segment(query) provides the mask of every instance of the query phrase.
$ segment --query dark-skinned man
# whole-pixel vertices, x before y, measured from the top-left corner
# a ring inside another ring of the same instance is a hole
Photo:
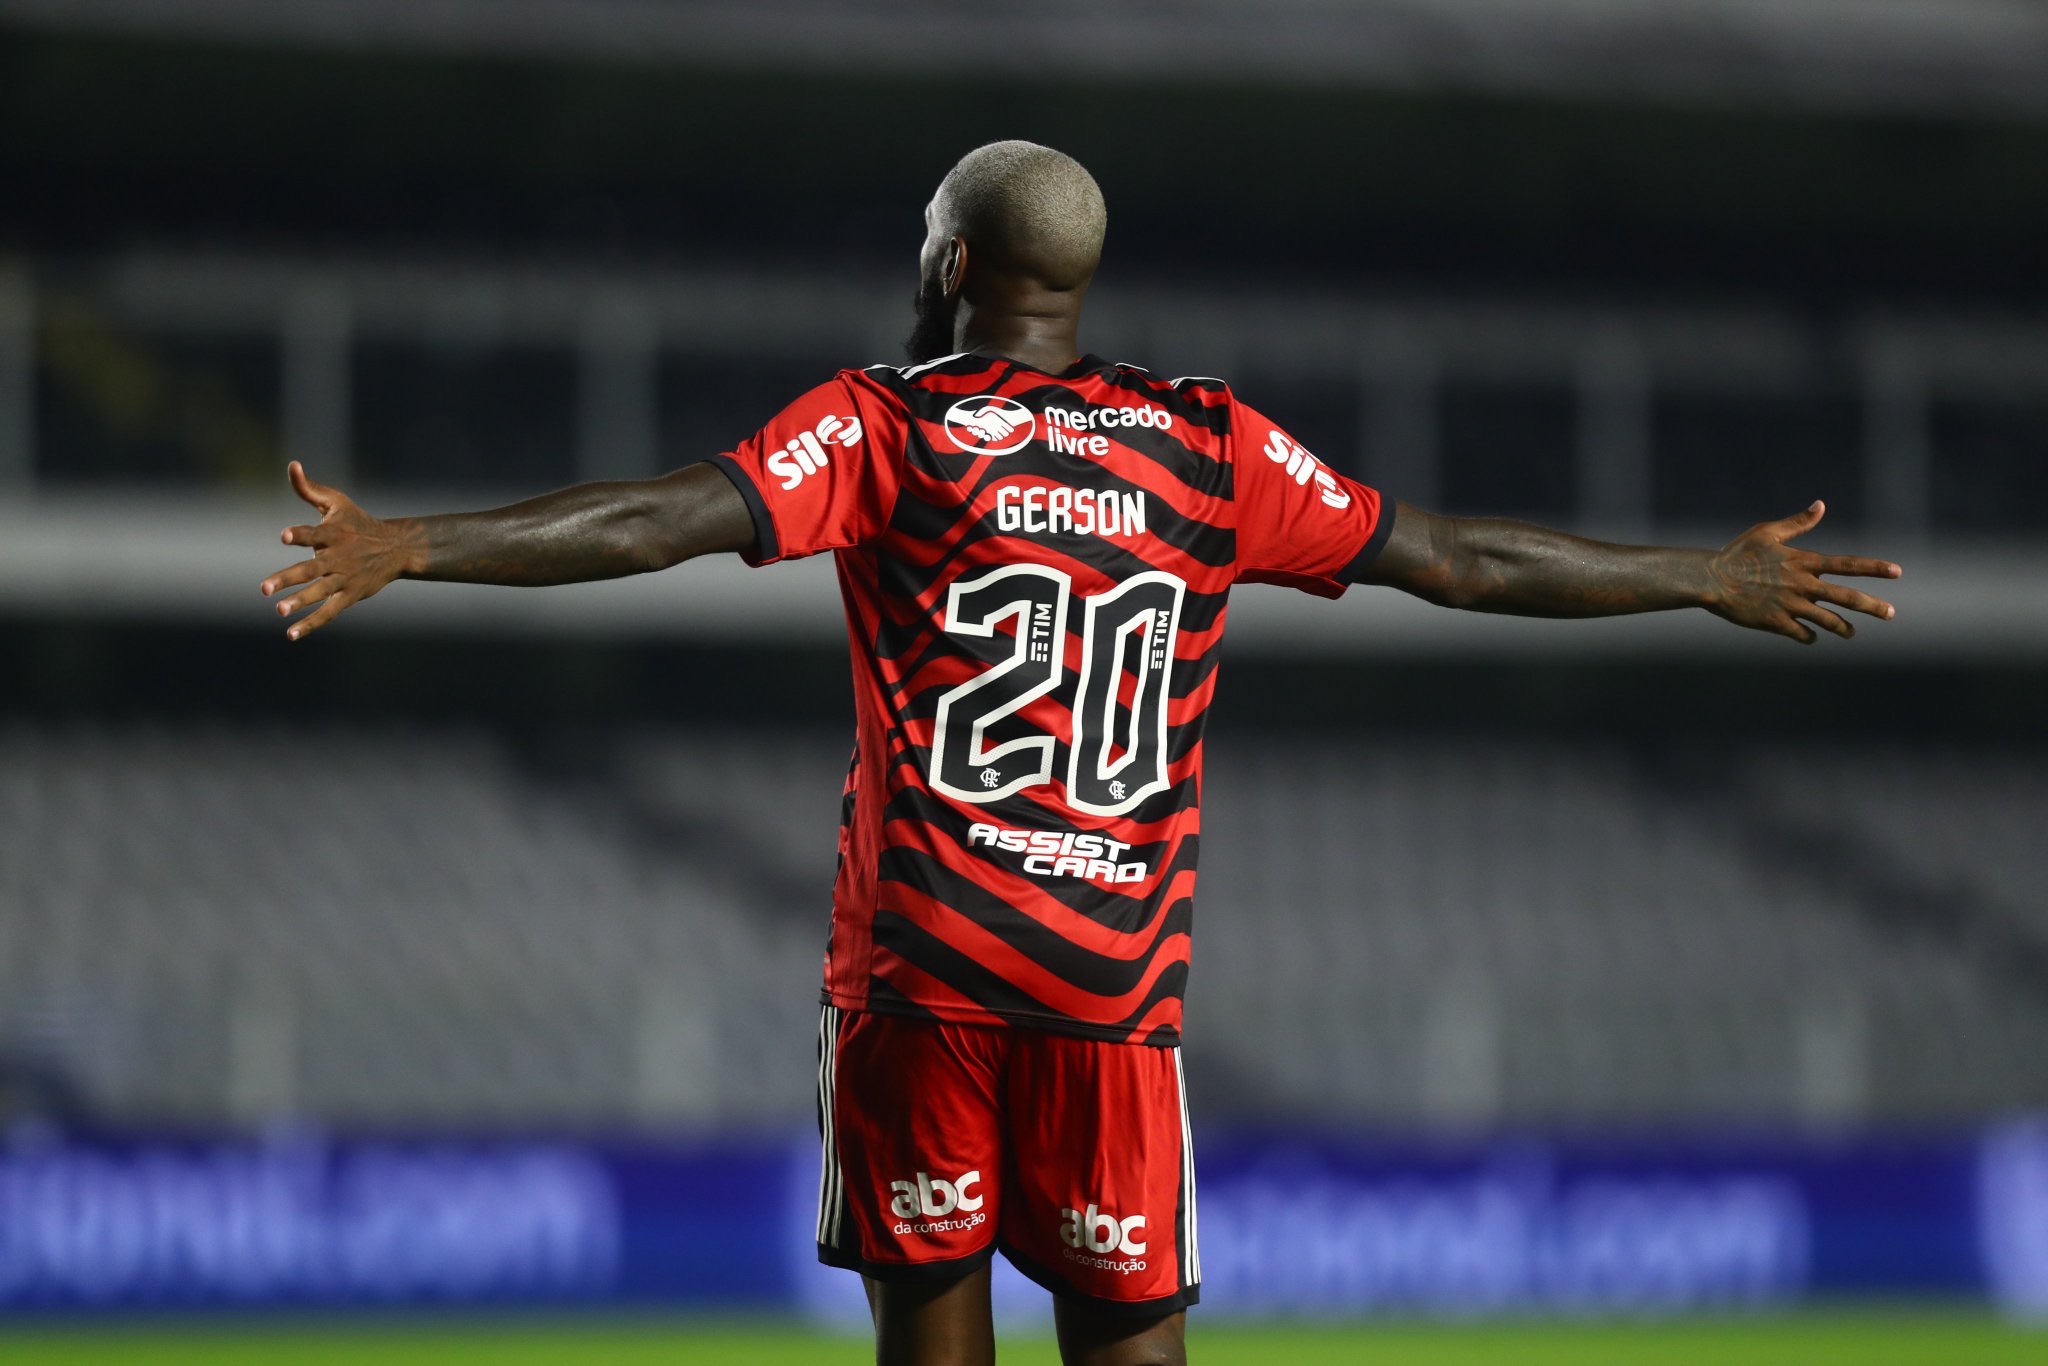
[[[756,564],[833,551],[849,623],[858,717],[822,996],[818,1062],[823,1166],[817,1232],[820,1259],[864,1276],[884,1366],[969,1366],[994,1360],[988,1265],[995,1249],[1052,1292],[1062,1357],[1072,1366],[1157,1366],[1185,1361],[1185,1311],[1200,1293],[1198,1209],[1178,1046],[1195,874],[1201,737],[1232,585],[1268,581],[1335,598],[1351,583],[1391,585],[1443,606],[1534,616],[1587,617],[1694,607],[1803,642],[1853,632],[1844,612],[1891,619],[1892,606],[1825,576],[1897,577],[1896,564],[1795,549],[1824,508],[1755,526],[1718,551],[1612,545],[1512,521],[1434,516],[1336,473],[1216,379],[1167,379],[1081,353],[1076,332],[1107,224],[1097,183],[1069,156],[1027,142],[979,147],[953,167],[928,207],[909,366],[849,370],[802,397],[740,448],[657,479],[581,485],[493,512],[385,520],[291,466],[292,485],[322,518],[282,534],[312,555],[262,583],[299,640],[399,578],[544,586],[649,572],[722,551]]]

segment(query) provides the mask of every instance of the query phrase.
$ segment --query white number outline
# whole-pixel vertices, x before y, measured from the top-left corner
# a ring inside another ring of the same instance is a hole
[[[1084,599],[1086,606],[1081,671],[1075,694],[1076,735],[1072,738],[1066,783],[1068,804],[1078,810],[1101,816],[1123,815],[1136,808],[1146,797],[1171,787],[1167,747],[1167,704],[1179,623],[1187,585],[1177,577],[1162,571],[1148,571],[1128,579],[1109,592]],[[1173,591],[1163,641],[1165,664],[1155,671],[1150,662],[1162,643],[1152,640],[1152,615],[1134,616],[1116,626],[1118,640],[1103,698],[1103,721],[1094,759],[1096,776],[1106,783],[1137,760],[1139,749],[1137,727],[1143,723],[1148,689],[1157,688],[1155,748],[1158,770],[1119,801],[1103,806],[1080,796],[1081,767],[1089,729],[1081,713],[1089,704],[1091,682],[1096,666],[1096,635],[1103,613],[1128,594],[1150,584],[1164,584]],[[1137,680],[1130,711],[1129,732],[1123,758],[1111,764],[1108,753],[1114,737],[1118,674],[1122,673],[1123,639],[1142,627],[1146,628],[1140,651]]]
[[[1070,602],[1074,599],[1071,576],[1050,566],[1007,565],[949,586],[943,630],[984,639],[995,637],[997,625],[1015,618],[1018,624],[1012,656],[944,692],[937,703],[928,779],[935,791],[972,805],[986,805],[1030,787],[1052,784],[1059,736],[1049,732],[1015,738],[991,749],[986,745],[986,729],[1056,689],[1066,674],[1065,647]],[[1066,737],[1070,754],[1063,780],[1068,806],[1101,817],[1127,814],[1147,798],[1172,786],[1168,753],[1168,696],[1186,590],[1186,582],[1165,571],[1147,571],[1123,582],[1109,592],[1081,599],[1085,612],[1081,664],[1072,711],[1076,734]],[[1055,590],[1051,654],[1045,679],[999,709],[977,716],[967,734],[966,769],[986,768],[1014,755],[1037,751],[1036,767],[989,788],[964,788],[945,778],[945,757],[955,731],[955,708],[998,680],[1029,664],[1031,598],[1018,596],[976,623],[962,619],[962,599],[1011,577],[1033,577],[1052,584]],[[1101,702],[1102,725],[1091,729],[1085,717],[1095,676],[1097,634],[1111,609],[1127,594],[1154,583],[1172,589],[1163,642],[1153,640],[1156,616],[1133,617],[1114,626],[1119,642]],[[1078,795],[1084,753],[1092,747],[1096,775],[1105,785],[1138,759],[1137,727],[1145,722],[1145,705],[1156,695],[1153,741],[1158,767],[1119,801],[1103,805]],[[1123,639],[1144,628],[1123,758],[1111,762],[1109,749],[1116,737],[1117,679],[1123,671]],[[1165,664],[1156,670],[1150,661],[1163,649]]]
[[[984,747],[987,728],[1056,689],[1065,671],[1064,649],[1072,579],[1064,572],[1043,565],[1005,565],[971,580],[958,580],[949,587],[943,630],[986,639],[995,637],[997,624],[1013,617],[1019,619],[1012,656],[943,693],[937,707],[929,778],[934,789],[950,797],[976,804],[987,804],[1014,793],[1052,780],[1056,741],[1052,734],[1020,737],[989,750]],[[1036,577],[1052,583],[1056,589],[1049,667],[1045,680],[997,710],[976,717],[968,737],[967,767],[987,767],[1011,754],[1040,750],[1037,768],[987,789],[964,789],[947,782],[943,774],[953,707],[1029,663],[1031,598],[1019,597],[977,623],[961,620],[961,599],[999,581],[1014,577]]]

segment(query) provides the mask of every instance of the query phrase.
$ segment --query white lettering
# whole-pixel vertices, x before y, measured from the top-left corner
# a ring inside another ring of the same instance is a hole
[[[798,486],[808,472],[802,468],[800,461],[788,451],[781,451],[767,459],[766,466],[771,473],[781,476],[780,487],[785,490],[791,490]]]
[[[890,1183],[891,1199],[890,1210],[897,1218],[906,1220],[918,1217],[941,1218],[957,1211],[969,1213],[981,1210],[985,1197],[972,1192],[981,1179],[981,1172],[976,1168],[951,1181],[933,1178],[928,1172],[919,1171],[914,1180],[897,1180]]]
[[[1049,427],[1046,434],[1047,444],[1052,451],[1100,458],[1107,455],[1109,447],[1108,439],[1100,435],[1081,435],[1068,433],[1057,427]]]
[[[804,462],[808,471],[813,472],[829,464],[829,457],[813,432],[804,432],[799,434],[797,441],[800,445],[800,457]]]
[[[813,431],[802,432],[787,441],[782,449],[769,457],[765,463],[769,472],[778,476],[782,490],[794,490],[805,478],[830,464],[826,446],[852,447],[862,441],[863,431],[859,418],[827,415],[819,420]]]
[[[1062,407],[1048,407],[1043,413],[1049,428],[1063,428],[1078,432],[1089,432],[1107,428],[1141,428],[1164,431],[1172,429],[1174,417],[1166,410],[1150,405],[1138,407],[1111,407],[1076,410]]]
[[[1137,1235],[1144,1230],[1147,1220],[1143,1214],[1120,1219],[1091,1203],[1083,1211],[1070,1208],[1062,1209],[1062,1240],[1071,1248],[1085,1248],[1090,1252],[1099,1254],[1123,1252],[1142,1257],[1147,1251],[1149,1243],[1138,1240]]]
[[[981,822],[970,825],[966,841],[970,847],[985,846],[1027,856],[1021,860],[1022,871],[1033,877],[1075,877],[1105,885],[1143,883],[1149,875],[1148,863],[1124,860],[1132,845],[1096,832],[1009,829]]]
[[[1096,523],[1101,529],[1100,534],[1107,536],[1123,534],[1124,525],[1114,491],[1102,490],[1096,496],[1093,506]]]
[[[195,1304],[277,1299],[435,1300],[505,1296],[576,1297],[611,1287],[623,1246],[616,1178],[592,1157],[562,1145],[434,1142],[337,1144],[300,1135],[255,1141],[106,1146],[47,1139],[0,1145],[0,1304],[98,1305],[123,1300]]]
[[[1341,509],[1350,506],[1351,497],[1317,458],[1276,429],[1270,432],[1263,452],[1274,462],[1284,465],[1286,473],[1300,486],[1314,480],[1321,502],[1333,508]]]
[[[1007,484],[997,487],[994,512],[997,530],[1007,533],[1074,534],[1104,536],[1140,536],[1146,533],[1146,494],[1142,491],[1127,493],[1109,489],[1094,490],[1057,486],[1050,489]],[[770,469],[778,468],[771,460]]]
[[[1807,1193],[1785,1175],[1768,1172],[1684,1176],[1613,1169],[1560,1180],[1549,1156],[1518,1150],[1497,1168],[1472,1172],[1360,1176],[1291,1171],[1285,1176],[1254,1176],[1202,1195],[1204,1250],[1217,1252],[1209,1271],[1251,1312],[1277,1314],[1330,1304],[1388,1310],[1465,1313],[1564,1309],[1576,1313],[1678,1312],[1715,1306],[1779,1304],[1808,1291],[1812,1233]]]

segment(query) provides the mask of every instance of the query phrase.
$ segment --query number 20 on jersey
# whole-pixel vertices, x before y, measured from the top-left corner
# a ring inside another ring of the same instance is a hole
[[[1167,786],[1167,697],[1185,583],[1159,570],[1137,574],[1102,594],[1080,598],[1066,572],[1042,565],[1009,565],[952,584],[943,628],[973,651],[972,641],[993,641],[1014,621],[1010,654],[942,695],[937,708],[930,777],[934,788],[958,800],[983,804],[1053,781],[1059,741],[1069,742],[1064,780],[1069,806],[1104,817],[1125,814]],[[1072,734],[1056,735],[1025,723],[1019,712],[1062,686],[1068,623],[1074,609],[1083,613],[1081,663],[1069,710]],[[1134,680],[1130,703],[1122,704],[1120,680],[1127,671]]]

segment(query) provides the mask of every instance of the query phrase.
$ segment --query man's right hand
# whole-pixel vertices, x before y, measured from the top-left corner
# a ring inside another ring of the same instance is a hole
[[[317,604],[317,609],[290,625],[287,637],[296,641],[331,622],[343,609],[368,599],[411,568],[419,537],[414,526],[402,521],[385,521],[368,515],[341,491],[311,481],[297,460],[288,465],[293,491],[322,514],[318,524],[288,527],[282,534],[283,544],[310,548],[312,556],[267,578],[260,587],[266,597],[283,589],[304,587],[278,602],[277,612],[285,617]]]

